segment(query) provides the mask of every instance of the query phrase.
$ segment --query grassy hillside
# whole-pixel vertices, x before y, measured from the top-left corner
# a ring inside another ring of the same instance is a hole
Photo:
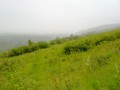
[[[0,90],[120,90],[120,29],[109,32],[103,33],[82,37],[78,39],[66,42],[62,44],[57,44],[45,49],[41,49],[33,52],[22,55],[9,58],[0,58]]]

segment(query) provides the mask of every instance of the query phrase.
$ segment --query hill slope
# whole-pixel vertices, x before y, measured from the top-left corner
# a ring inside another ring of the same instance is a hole
[[[108,31],[115,29],[120,28],[120,24],[109,24],[107,25],[103,25],[96,27],[87,29],[82,32],[82,31],[75,33],[77,35],[81,35],[86,34],[84,35],[89,34],[98,33]],[[87,31],[87,32],[86,33],[86,31]]]
[[[119,90],[120,88],[120,29],[110,32],[93,35],[88,36],[79,38],[79,39],[64,43],[65,44],[54,45],[48,48],[40,50],[30,53],[15,57],[9,58],[1,58],[0,61],[0,90]],[[72,47],[69,54],[64,51],[66,47]],[[80,44],[85,41],[90,41],[90,43]],[[76,48],[73,47],[80,46],[81,46],[81,44],[83,49],[80,47],[76,49]],[[99,40],[99,43],[95,44],[92,43],[94,42],[98,42]]]

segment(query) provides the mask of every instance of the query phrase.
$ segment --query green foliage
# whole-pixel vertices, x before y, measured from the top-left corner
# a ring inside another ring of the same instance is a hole
[[[49,44],[44,42],[40,42],[40,46],[37,42],[29,46],[24,46],[20,48],[16,48],[11,51],[11,53],[20,54],[24,52],[32,52],[33,53],[26,54],[21,56],[8,58],[0,58],[0,89],[3,90],[119,90],[120,88],[120,48],[119,50],[120,45],[119,30],[118,31],[114,31],[100,34],[87,36],[79,38],[80,39],[70,41],[63,44],[59,44],[49,47]],[[66,49],[64,48],[68,48],[67,52],[71,55],[67,55],[62,51]],[[97,45],[96,46],[96,42],[104,37],[104,39]],[[39,48],[47,48],[45,49],[41,49],[37,51],[34,51]]]
[[[2,57],[11,57],[21,55],[26,53],[33,52],[40,49],[48,48],[49,46],[50,45],[46,42],[43,41],[36,43],[33,43],[29,45],[23,46],[16,48],[14,48],[10,50],[9,51],[2,54]]]
[[[80,40],[79,43],[76,43],[76,41],[73,42],[65,45],[64,48],[64,53],[66,54],[70,54],[76,52],[82,51],[83,52],[87,51],[91,48],[93,44],[90,40],[86,39],[84,40]]]
[[[33,44],[34,43],[30,40],[28,40],[28,44],[29,46]]]
[[[72,42],[67,43],[64,47],[64,53],[66,54],[70,54],[75,52],[84,51],[88,51],[90,49],[94,48],[94,47],[99,45],[105,42],[113,41],[120,38],[119,35],[120,37],[120,31],[118,30],[116,31],[105,33],[104,33],[97,35],[91,35],[87,37],[85,37],[75,40]]]
[[[106,55],[97,56],[93,58],[89,58],[88,65],[90,71],[93,71],[98,69],[103,66],[107,65],[110,61],[111,56],[112,58],[111,54],[104,54]]]
[[[80,39],[80,36],[71,34],[69,37],[61,38],[57,37],[55,40],[51,40],[49,43],[51,44],[49,45],[62,44],[69,41],[78,39],[79,37]]]
[[[43,41],[37,43],[39,48],[43,49],[44,48],[48,48],[49,46],[49,44],[47,42]]]

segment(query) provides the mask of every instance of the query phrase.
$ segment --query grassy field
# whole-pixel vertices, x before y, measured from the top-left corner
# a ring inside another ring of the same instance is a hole
[[[78,39],[66,42],[62,44],[58,44],[50,46],[49,48],[43,49],[38,50],[31,53],[28,53],[23,55],[7,58],[0,58],[0,90],[120,90],[120,29],[113,31],[91,35],[85,36]]]

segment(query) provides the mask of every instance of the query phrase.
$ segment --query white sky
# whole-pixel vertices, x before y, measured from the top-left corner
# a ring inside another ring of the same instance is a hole
[[[109,24],[120,23],[120,0],[0,0],[0,33],[38,33],[42,34],[61,33],[72,33],[85,29],[98,26],[100,25]]]

